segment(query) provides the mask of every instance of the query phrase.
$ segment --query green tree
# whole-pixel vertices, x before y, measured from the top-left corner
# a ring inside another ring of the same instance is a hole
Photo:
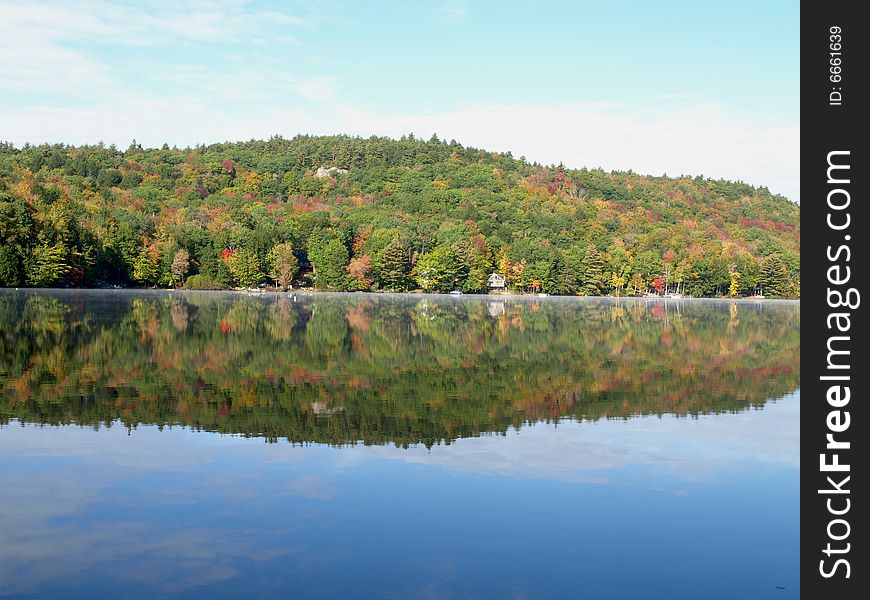
[[[268,254],[267,260],[269,271],[269,277],[282,287],[287,288],[291,285],[299,270],[299,262],[294,252],[293,246],[291,242],[286,242],[275,245]]]
[[[633,273],[639,273],[642,279],[642,285],[646,286],[650,285],[652,281],[663,273],[664,265],[659,253],[651,250],[647,250],[637,254],[634,259],[633,264]]]
[[[307,176],[302,178],[302,179],[298,186],[299,193],[308,197],[315,197],[321,195],[324,186],[324,182],[321,178]]]
[[[144,284],[155,284],[159,275],[159,269],[158,252],[152,245],[146,245],[141,248],[134,261],[132,268],[132,277],[134,281]]]
[[[378,255],[375,264],[375,276],[382,289],[401,292],[409,290],[413,282],[410,276],[411,268],[409,257],[409,246],[404,240],[395,236],[383,249]]]
[[[582,247],[573,246],[563,253],[564,269],[563,279],[565,283],[564,286],[567,294],[575,294],[583,292],[583,283],[586,277],[586,268],[584,263],[585,257],[585,251]]]
[[[288,195],[298,194],[300,190],[299,187],[299,179],[293,171],[287,171],[282,177],[281,181],[284,192]]]
[[[725,294],[730,284],[730,274],[728,262],[720,255],[714,252],[707,252],[702,255],[690,257],[689,269],[684,282],[684,288],[689,295],[700,297]]]
[[[51,246],[44,244],[31,248],[30,253],[25,261],[25,277],[28,285],[40,287],[53,285],[59,283],[70,270],[70,266],[67,261],[67,250],[59,243]]]
[[[765,296],[774,298],[786,296],[788,287],[788,274],[786,265],[778,255],[774,255],[765,259],[762,263],[758,279]]]
[[[467,272],[467,266],[463,264],[454,248],[450,245],[443,244],[438,246],[431,252],[422,255],[418,260],[414,270],[415,279],[424,291],[449,292],[459,288]]]
[[[741,252],[735,257],[733,263],[733,270],[740,273],[738,294],[743,293],[741,294],[752,295],[758,284],[758,278],[760,266],[757,260],[747,252]]]
[[[349,254],[347,248],[339,238],[333,238],[324,245],[315,245],[309,257],[314,267],[315,279],[315,288],[326,290],[346,290],[347,267],[349,262]]]
[[[2,245],[0,248],[0,287],[16,287],[22,284],[23,281],[21,263],[17,249],[10,245]]]
[[[264,275],[261,269],[257,255],[252,251],[240,248],[231,252],[225,261],[235,281],[242,287],[255,287],[262,282]]]
[[[577,276],[577,265],[573,262],[573,258],[569,258],[566,254],[557,251],[555,254],[551,263],[544,287],[544,291],[551,294],[568,295],[572,295],[576,293],[579,287]]]
[[[586,250],[583,263],[584,269],[584,277],[582,289],[583,293],[589,295],[601,295],[606,288],[606,276],[604,270],[605,265],[604,260],[600,253],[594,245],[589,245]]]
[[[468,293],[477,293],[486,291],[488,278],[492,270],[493,257],[484,236],[476,236],[461,246],[458,253],[458,258],[465,263],[467,272],[461,284],[461,291]]]

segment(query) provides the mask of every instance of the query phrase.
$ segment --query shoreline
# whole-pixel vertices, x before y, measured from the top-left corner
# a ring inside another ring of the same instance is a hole
[[[320,296],[377,297],[473,299],[495,301],[508,299],[513,300],[596,300],[621,301],[626,300],[650,302],[666,301],[675,303],[687,301],[722,301],[748,303],[789,302],[800,302],[800,298],[770,298],[713,296],[709,297],[631,296],[551,295],[526,294],[520,293],[469,294],[436,293],[417,291],[413,292],[357,291],[353,292],[306,289],[279,291],[272,289],[245,289],[203,290],[176,288],[46,288],[23,287],[19,288],[0,288],[0,293],[17,292],[64,293],[92,293],[96,292],[128,294],[145,294],[149,295],[166,293],[175,294],[233,295],[265,298],[270,297],[277,298],[295,296],[315,297]]]

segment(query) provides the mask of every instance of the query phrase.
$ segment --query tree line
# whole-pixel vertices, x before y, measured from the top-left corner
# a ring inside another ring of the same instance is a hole
[[[693,296],[743,296],[800,297],[799,206],[763,187],[699,176],[667,177],[539,164],[438,139],[421,140],[409,135],[397,140],[377,137],[305,136],[181,148],[144,148],[134,141],[125,151],[113,146],[0,145],[0,287],[63,287],[148,286],[217,289],[266,285],[348,291],[371,290],[486,293],[491,272],[504,276],[509,290],[566,295],[631,295],[677,293]]]

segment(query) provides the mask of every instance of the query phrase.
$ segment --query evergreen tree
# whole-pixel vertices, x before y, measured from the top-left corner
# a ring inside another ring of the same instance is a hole
[[[561,253],[557,253],[550,263],[548,271],[543,287],[543,291],[550,294],[569,295],[576,293],[578,286],[576,275],[576,270],[569,260]]]
[[[475,236],[471,241],[460,248],[458,252],[460,260],[464,262],[467,273],[461,285],[461,291],[468,293],[478,293],[487,291],[488,278],[492,268],[492,257],[485,239],[481,236]]]
[[[607,284],[604,269],[604,260],[600,253],[594,245],[589,245],[586,251],[584,259],[584,278],[582,290],[584,294],[591,295],[601,295],[606,288]]]
[[[0,287],[15,287],[23,284],[25,280],[23,258],[29,254],[25,249],[31,245],[31,241],[34,234],[33,223],[28,205],[23,200],[16,201],[4,192],[0,185]]]
[[[779,256],[775,255],[766,259],[762,264],[759,276],[759,284],[762,286],[763,294],[768,297],[782,297],[786,294],[788,286],[788,275],[786,265]]]
[[[21,262],[18,255],[17,249],[9,245],[2,245],[0,248],[0,287],[15,287],[21,285],[23,280],[21,272]]]
[[[405,241],[398,237],[394,237],[392,241],[385,246],[378,256],[376,264],[376,278],[382,289],[394,291],[406,291],[411,288],[412,282],[410,276],[409,247]]]
[[[576,246],[570,248],[563,253],[564,267],[564,271],[563,278],[566,284],[567,292],[565,293],[574,294],[583,293],[583,283],[586,277],[586,268],[584,263],[585,257],[585,249]]]
[[[337,238],[333,238],[324,245],[316,246],[310,258],[315,270],[315,285],[316,289],[333,290],[344,290],[346,286],[347,268],[349,261],[349,254],[346,246]]]

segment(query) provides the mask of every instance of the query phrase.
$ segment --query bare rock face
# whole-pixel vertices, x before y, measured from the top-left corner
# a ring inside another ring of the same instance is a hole
[[[315,176],[319,178],[332,177],[338,174],[346,174],[348,170],[336,167],[321,166],[316,170]]]

